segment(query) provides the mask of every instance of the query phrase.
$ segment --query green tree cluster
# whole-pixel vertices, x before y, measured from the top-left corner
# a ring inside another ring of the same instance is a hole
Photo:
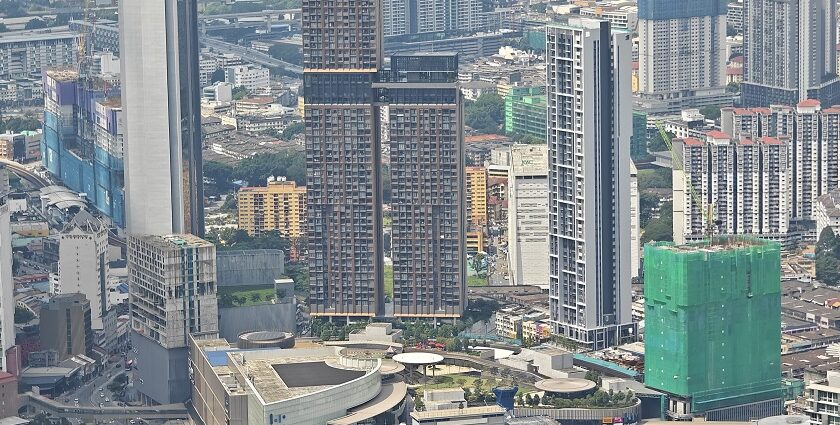
[[[555,397],[546,397],[542,400],[542,404],[546,405],[550,405],[556,408],[619,408],[628,407],[636,404],[637,400],[632,390],[615,392],[611,390],[608,392],[600,389],[584,398],[570,399]],[[527,402],[527,396],[525,401]]]
[[[273,58],[293,64],[300,65],[302,60],[302,53],[300,47],[289,44],[280,43],[270,46],[268,52]]]
[[[672,169],[661,167],[655,167],[657,168],[639,170],[637,175],[638,187],[640,191],[644,191],[648,189],[672,189]]]
[[[721,108],[716,106],[707,106],[700,109],[700,113],[707,119],[712,120],[716,120],[720,119],[721,115]]]
[[[248,95],[248,90],[246,87],[242,86],[237,86],[232,89],[232,96],[233,100],[240,100],[244,98]]]
[[[262,154],[245,159],[238,163],[233,169],[231,177],[235,180],[242,180],[251,185],[264,185],[268,176],[285,176],[287,179],[292,180],[301,185],[305,184],[306,174],[306,158],[304,152],[291,150],[287,150],[278,153]]]
[[[816,279],[823,283],[834,286],[840,285],[840,238],[838,238],[830,227],[826,227],[821,231],[816,247]]]
[[[649,221],[644,228],[642,237],[641,238],[641,243],[646,243],[650,241],[673,241],[673,203],[669,201],[662,204],[659,211],[659,216]]]
[[[14,133],[18,133],[24,131],[34,131],[39,129],[43,126],[37,117],[29,115],[28,116],[18,117],[13,117],[4,119],[0,119],[0,134],[9,131]]]
[[[253,237],[243,230],[226,228],[220,231],[212,231],[208,233],[206,237],[208,241],[214,243],[218,251],[231,250],[275,249],[279,249],[288,252],[291,245],[291,241],[275,230],[263,233],[259,236]]]
[[[501,124],[504,122],[504,99],[496,93],[485,93],[478,97],[476,101],[467,102],[465,106],[465,123],[479,133],[492,134],[499,133]]]

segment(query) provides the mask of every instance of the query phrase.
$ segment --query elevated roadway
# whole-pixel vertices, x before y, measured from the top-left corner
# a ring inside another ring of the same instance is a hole
[[[217,51],[235,54],[241,57],[247,61],[259,64],[268,67],[285,69],[287,71],[299,75],[303,75],[303,67],[277,59],[269,55],[250,48],[227,42],[206,36],[200,36],[200,42],[205,46]]]
[[[60,417],[75,417],[87,422],[102,420],[121,420],[139,418],[147,420],[159,419],[163,420],[172,419],[189,419],[188,409],[182,404],[174,404],[145,407],[128,406],[124,407],[99,407],[77,406],[64,404],[31,392],[27,392],[21,396],[21,403],[26,406],[32,412],[45,412]]]

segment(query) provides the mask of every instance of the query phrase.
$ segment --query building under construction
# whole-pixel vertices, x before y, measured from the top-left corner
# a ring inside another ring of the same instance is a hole
[[[647,386],[671,394],[667,413],[678,420],[702,414],[709,420],[746,420],[781,414],[783,406],[780,372],[780,247],[777,243],[745,237],[716,237],[710,242],[679,246],[669,243],[648,244],[645,248],[645,381]]]

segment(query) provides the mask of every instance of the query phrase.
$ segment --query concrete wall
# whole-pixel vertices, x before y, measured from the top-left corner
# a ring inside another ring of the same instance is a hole
[[[219,336],[230,342],[235,343],[239,334],[246,331],[283,331],[295,333],[296,329],[296,305],[290,302],[278,304],[267,304],[239,307],[219,308],[220,319],[219,324]]]
[[[280,250],[241,250],[237,251],[217,251],[217,286],[230,286],[264,284],[273,284],[274,280],[284,275],[284,253]]]
[[[131,341],[135,358],[134,385],[138,392],[160,404],[181,403],[190,398],[191,386],[187,367],[188,361],[188,347],[166,349],[155,342],[135,332],[131,332]]]

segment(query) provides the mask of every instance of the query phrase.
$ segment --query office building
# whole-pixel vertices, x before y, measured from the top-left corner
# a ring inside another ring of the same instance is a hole
[[[611,32],[609,22],[570,17],[568,23],[547,26],[547,81],[549,166],[549,290],[551,319],[555,332],[593,349],[599,349],[633,336],[634,326],[631,322],[629,179],[630,171],[629,144],[632,130],[630,96],[630,34],[626,32]]]
[[[786,159],[789,174],[788,185],[790,196],[787,206],[789,210],[789,218],[795,222],[813,222],[818,197],[840,187],[840,164],[837,160],[840,154],[840,107],[822,108],[817,100],[804,100],[794,107],[784,106],[772,106],[768,108],[736,109],[725,108],[722,112],[721,123],[723,131],[733,135],[734,140],[746,138],[758,140],[764,137],[776,138],[784,145],[787,152]]]
[[[465,182],[466,186],[465,190],[466,196],[466,207],[468,226],[473,228],[482,229],[487,223],[487,170],[482,166],[470,166],[465,168],[466,179]]]
[[[547,145],[515,145],[510,148],[510,156],[508,172],[508,255],[508,266],[511,285],[535,285],[545,289],[549,286],[549,258],[545,255],[549,250],[549,214],[548,203],[549,199],[548,160],[549,150]]]
[[[205,425],[223,425],[259,423],[271,424],[330,425],[373,424],[398,424],[405,410],[407,385],[394,375],[398,364],[384,358],[385,350],[360,354],[355,349],[309,343],[305,347],[283,348],[250,348],[241,341],[237,346],[224,340],[190,337],[190,368],[193,376],[192,403],[199,418]]]
[[[55,296],[45,303],[40,312],[40,337],[42,350],[54,350],[57,354],[57,361],[61,362],[75,355],[82,355],[91,356],[93,351],[94,339],[92,327],[92,310],[89,302],[84,294],[78,293],[68,293]]]
[[[744,0],[744,81],[741,86],[742,94],[742,104],[746,106],[766,106],[774,104],[793,105],[805,99],[817,99],[828,105],[840,103],[840,80],[836,74],[837,10],[836,2],[831,0]]]
[[[269,231],[277,231],[282,235],[292,240],[296,240],[304,234],[306,229],[306,190],[305,186],[299,186],[293,181],[287,181],[285,177],[269,177],[266,187],[243,187],[237,194],[238,216],[238,227],[254,237]]]
[[[245,87],[250,93],[259,89],[269,87],[270,81],[269,69],[256,65],[242,65],[240,66],[235,66],[225,69],[225,82],[235,87]]]
[[[722,132],[714,131],[708,133],[704,139],[690,138],[674,139],[674,149],[682,159],[683,170],[673,170],[674,185],[674,239],[678,244],[705,239],[711,232],[715,234],[746,234],[779,241],[785,244],[790,242],[791,197],[790,178],[792,170],[787,161],[789,145],[786,140],[768,136],[755,139],[743,137],[737,140]],[[693,197],[689,184],[700,201]]]
[[[108,245],[108,229],[100,220],[92,216],[88,212],[81,210],[66,224],[58,236],[59,242],[58,285],[52,288],[55,293],[60,294],[80,293],[86,297],[91,313],[91,327],[95,330],[104,330],[103,319],[110,307],[107,284],[109,268],[107,255]]]
[[[124,1],[119,3],[120,51],[132,53],[122,57],[121,69],[125,148],[126,230],[136,235],[151,234],[190,233],[202,237],[204,233],[202,162],[202,145],[198,56],[199,52],[196,1],[160,0],[156,1]]]
[[[14,319],[15,301],[14,294],[15,286],[13,278],[12,267],[13,262],[9,207],[8,200],[5,194],[0,194],[0,363],[3,371],[8,372],[14,368],[14,361],[7,361],[8,352],[15,344],[15,332]]]
[[[783,406],[780,375],[780,317],[781,313],[780,264],[780,248],[778,244],[742,237],[725,236],[694,245],[648,244],[645,248],[645,385],[670,395],[666,414],[676,419],[702,413],[709,420],[741,421],[780,414]]]
[[[394,315],[406,317],[460,317],[466,305],[466,267],[464,230],[466,226],[463,120],[463,99],[457,84],[458,54],[435,54],[396,55],[390,58],[390,67],[380,74],[380,81],[374,85],[380,95],[388,99],[391,177],[392,187],[391,201],[392,227],[391,239],[394,283]],[[481,175],[469,177],[474,186],[472,220],[486,220],[486,203],[482,214],[479,196]]]
[[[382,18],[383,36],[388,37],[410,34],[448,32],[475,32],[483,30],[487,24],[483,5],[480,0],[384,0],[382,4]]]
[[[124,161],[124,124],[119,85],[113,85],[97,77],[80,78],[76,71],[50,70],[43,74],[44,96],[44,124],[41,142],[42,163],[49,173],[75,192],[84,193],[93,206],[109,220],[118,226],[125,226]]]
[[[640,252],[641,248],[640,237],[640,208],[639,201],[638,172],[635,163],[631,161],[630,166],[630,258],[631,277],[635,278],[639,277],[640,271]]]
[[[378,2],[341,0],[335,3],[327,3],[317,0],[305,0],[302,4],[303,25],[304,115],[307,162],[307,203],[311,314],[316,315],[363,316],[381,316],[384,312],[383,261],[381,255],[382,229],[381,198],[379,111],[374,105],[372,84],[382,64],[382,38],[379,20]],[[336,20],[346,20],[346,25],[335,26]],[[334,38],[323,37],[326,32],[334,33]]]
[[[22,79],[42,76],[42,70],[53,68],[65,68],[76,64],[78,55],[78,34],[65,26],[34,30],[12,31],[0,33],[0,79]]]
[[[733,96],[726,94],[726,62],[725,49],[727,0],[639,0],[639,96],[655,106],[650,112],[659,113],[665,112],[674,113],[686,108],[713,105],[731,105]]]
[[[214,245],[193,235],[175,235],[159,236],[130,234],[128,238],[128,268],[129,300],[131,315],[131,340],[135,366],[134,385],[144,401],[162,404],[185,402],[190,396],[190,382],[187,368],[188,336],[194,333],[212,334],[218,331],[218,313],[216,295],[216,253]]]
[[[547,106],[544,86],[538,87],[512,87],[505,99],[505,118],[504,129],[506,134],[527,135],[542,141],[546,139],[546,130]]]

